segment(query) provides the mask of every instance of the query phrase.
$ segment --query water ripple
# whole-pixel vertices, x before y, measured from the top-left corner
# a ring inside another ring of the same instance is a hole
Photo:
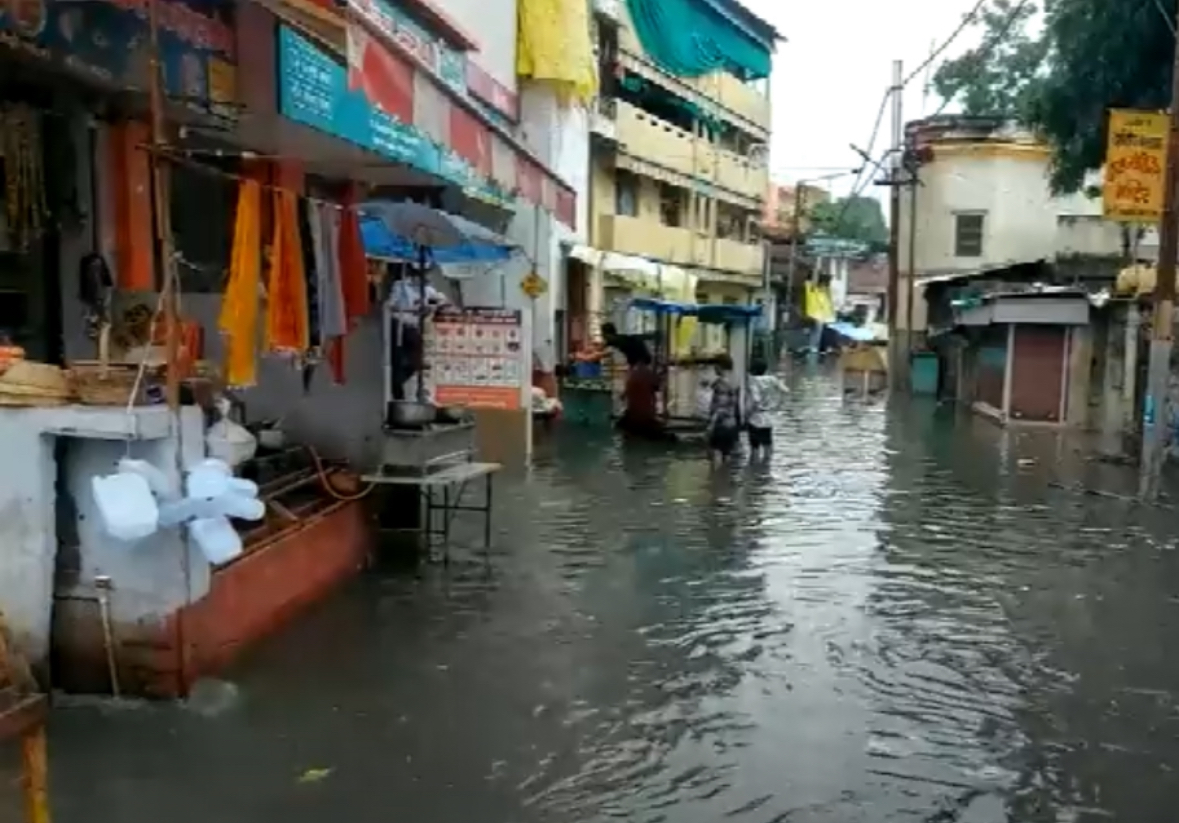
[[[536,469],[500,494],[499,533],[490,573],[477,559],[417,577],[369,577],[263,649],[236,677],[238,704],[213,716],[160,710],[113,713],[80,705],[61,712],[53,730],[59,820],[82,821],[101,809],[120,820],[311,819],[343,814],[362,823],[397,816],[474,823],[639,821],[769,823],[891,821],[926,823],[1169,818],[1179,734],[1179,673],[1167,654],[1179,625],[1179,560],[1172,522],[1105,493],[1128,489],[1133,479],[1087,461],[1069,438],[1046,432],[1009,432],[917,402],[873,406],[845,400],[831,375],[801,371],[776,426],[772,462],[714,474],[691,449],[667,455],[574,431],[542,447]],[[296,774],[309,767],[333,769],[314,787],[298,785]]]

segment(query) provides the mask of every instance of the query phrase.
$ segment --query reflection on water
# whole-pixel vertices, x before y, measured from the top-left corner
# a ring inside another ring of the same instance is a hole
[[[917,402],[874,407],[843,400],[830,376],[803,373],[777,423],[772,463],[714,475],[697,454],[630,449],[577,432],[547,447],[535,472],[502,493],[498,547],[490,573],[477,561],[418,577],[370,575],[268,645],[214,694],[217,711],[161,706],[78,705],[58,711],[52,723],[56,812],[58,821],[320,821],[330,814],[357,823],[406,819],[480,823],[523,821],[840,821],[1058,821],[1170,819],[1179,728],[1170,645],[1179,627],[1179,573],[1171,509],[1142,511],[1116,496],[1086,493],[1130,489],[1132,478],[1086,460],[1071,441],[1047,432],[1014,434]]]

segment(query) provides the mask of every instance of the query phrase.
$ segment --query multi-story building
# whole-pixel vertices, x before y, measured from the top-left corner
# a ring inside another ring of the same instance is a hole
[[[832,197],[827,189],[800,181],[794,184],[782,184],[771,181],[767,193],[763,214],[763,226],[768,234],[792,237],[795,233],[796,214],[799,224],[797,233],[804,234],[811,230],[810,216],[816,205],[829,202]]]
[[[760,230],[768,187],[768,148],[771,112],[767,74],[777,35],[774,29],[733,0],[680,0],[674,5],[697,22],[678,20],[665,32],[653,25],[646,0],[594,0],[601,92],[591,123],[591,179],[589,203],[591,243],[599,249],[678,266],[697,280],[696,299],[711,302],[749,302],[762,289],[764,256]],[[677,69],[677,61],[668,58],[678,32],[698,31],[691,26],[703,25],[715,34],[714,42],[734,51],[716,61],[727,69],[695,76]],[[644,25],[635,26],[632,15],[645,14]]]

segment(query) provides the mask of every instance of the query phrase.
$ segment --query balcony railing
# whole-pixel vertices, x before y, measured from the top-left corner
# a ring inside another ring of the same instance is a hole
[[[761,244],[717,238],[683,227],[668,226],[648,219],[618,215],[600,215],[599,220],[599,232],[595,242],[605,249],[627,254],[657,259],[677,265],[716,270],[745,277],[761,282],[764,250]]]

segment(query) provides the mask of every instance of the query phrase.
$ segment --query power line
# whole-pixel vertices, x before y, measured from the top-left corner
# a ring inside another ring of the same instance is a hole
[[[999,28],[988,41],[984,41],[979,48],[978,54],[981,58],[985,58],[990,50],[997,46],[1009,33],[1016,20],[1024,8],[1029,4],[1030,0],[1021,0],[1012,10]],[[930,117],[935,117],[942,113],[954,98],[953,94],[943,99],[942,103]]]
[[[917,77],[939,57],[975,19],[987,0],[978,0],[972,9],[963,18],[959,24],[949,36],[943,41],[941,45],[934,49],[922,63],[905,77],[902,83],[902,88],[906,86]]]

